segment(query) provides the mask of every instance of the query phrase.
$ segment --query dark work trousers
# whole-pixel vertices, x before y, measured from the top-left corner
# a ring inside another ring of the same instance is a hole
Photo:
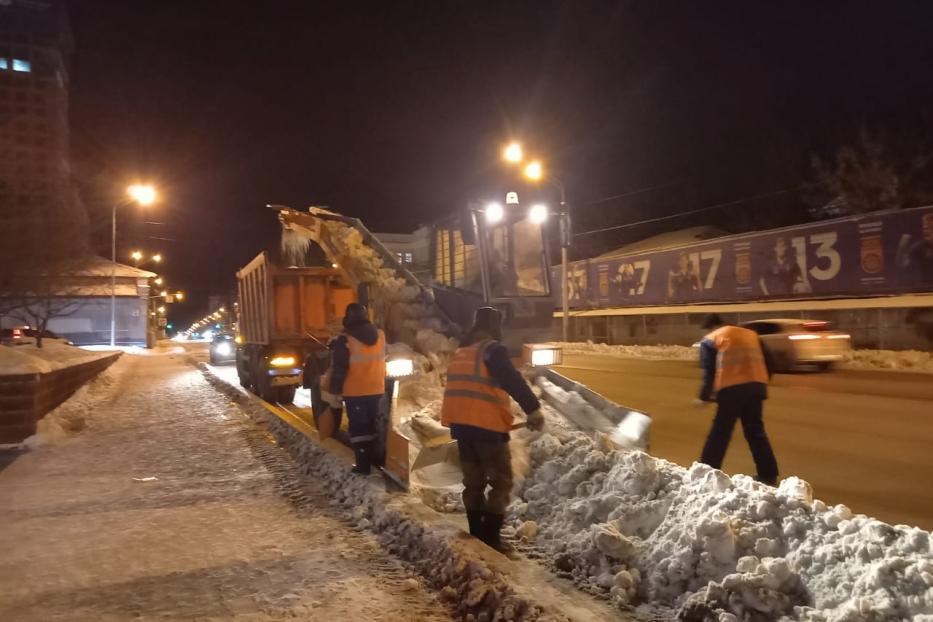
[[[774,483],[778,475],[778,465],[764,427],[762,411],[763,399],[757,396],[737,395],[728,392],[719,394],[717,412],[702,452],[700,462],[718,469],[722,464],[736,421],[741,420],[744,434],[756,465],[759,480],[769,483]]]
[[[348,424],[350,440],[352,445],[360,445],[364,443],[371,443],[376,440],[377,436],[376,424],[382,395],[349,397],[343,398],[348,418]]]
[[[469,512],[479,512],[503,516],[509,503],[513,480],[509,442],[498,440],[467,440],[459,439],[458,444],[463,476],[464,490],[462,496],[465,508]],[[490,488],[487,496],[486,487]]]

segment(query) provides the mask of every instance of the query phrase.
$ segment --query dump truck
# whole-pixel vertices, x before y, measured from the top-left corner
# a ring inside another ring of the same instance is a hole
[[[303,379],[305,366],[326,356],[326,344],[339,329],[345,305],[358,299],[358,294],[337,269],[325,267],[284,267],[273,262],[267,252],[262,252],[237,273],[238,295],[238,327],[236,357],[236,368],[240,384],[270,402],[291,403]]]

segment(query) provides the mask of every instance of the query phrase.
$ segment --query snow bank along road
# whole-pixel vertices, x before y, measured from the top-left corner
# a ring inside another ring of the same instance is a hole
[[[777,374],[765,407],[765,422],[778,458],[783,477],[796,475],[813,484],[815,495],[828,503],[843,503],[855,510],[894,524],[901,523],[933,529],[933,497],[930,483],[933,479],[933,383],[929,374],[843,370],[824,374]],[[646,411],[653,417],[650,453],[688,467],[698,457],[716,407],[696,408],[690,403],[698,391],[700,374],[696,362],[624,358],[593,354],[566,354],[558,371],[624,405]],[[724,465],[725,472],[754,474],[754,466],[738,425]]]
[[[72,415],[86,418],[87,428],[67,439],[58,438],[14,459],[0,473],[0,621],[20,620],[237,619],[258,621],[288,617],[309,620],[449,620],[448,610],[369,535],[349,527],[348,514],[330,505],[323,492],[297,476],[295,465],[270,441],[270,435],[206,382],[201,372],[186,362],[184,354],[140,357],[124,356],[98,383],[94,408]]]

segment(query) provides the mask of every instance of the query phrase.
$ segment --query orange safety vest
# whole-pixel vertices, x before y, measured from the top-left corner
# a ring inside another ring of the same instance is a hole
[[[349,366],[343,388],[343,397],[353,397],[379,395],[385,393],[386,361],[386,347],[384,331],[378,330],[378,340],[372,345],[367,345],[351,336],[347,335],[347,341],[350,357]]]
[[[712,343],[718,353],[716,375],[714,387],[716,391],[735,385],[757,382],[768,384],[769,378],[759,338],[755,331],[735,326],[728,325],[721,327],[707,335],[705,339]]]
[[[448,366],[447,383],[444,394],[441,421],[443,425],[460,424],[469,425],[498,432],[507,432],[511,431],[512,417],[509,405],[509,396],[490,375],[483,359],[486,349],[496,342],[488,340],[469,346],[459,348],[454,354]]]

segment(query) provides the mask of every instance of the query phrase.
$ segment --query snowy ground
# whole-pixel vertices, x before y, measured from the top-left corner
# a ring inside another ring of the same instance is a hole
[[[290,617],[315,620],[450,620],[446,608],[393,557],[385,553],[372,536],[349,527],[350,513],[330,504],[331,496],[298,475],[295,465],[270,441],[269,435],[215,389],[179,354],[143,357],[125,356],[103,376],[50,416],[52,421],[83,420],[84,424],[49,436],[34,450],[21,453],[0,472],[0,620],[122,620],[131,619],[268,620]]]
[[[839,368],[850,369],[906,371],[933,373],[933,352],[911,350],[905,351],[859,349],[852,351],[848,359],[839,364]],[[698,360],[697,348],[674,345],[609,345],[590,342],[555,343],[561,347],[569,354],[596,354],[653,360]]]

